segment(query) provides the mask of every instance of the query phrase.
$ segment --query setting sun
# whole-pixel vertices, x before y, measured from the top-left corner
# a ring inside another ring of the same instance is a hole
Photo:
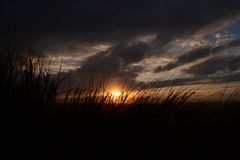
[[[114,97],[118,97],[121,96],[121,92],[117,90],[113,90],[111,93]]]

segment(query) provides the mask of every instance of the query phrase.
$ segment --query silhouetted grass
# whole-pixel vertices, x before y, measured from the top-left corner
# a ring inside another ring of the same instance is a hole
[[[191,101],[197,94],[198,89],[185,89],[181,87],[174,89],[170,87],[166,88],[156,88],[152,85],[144,88],[135,85],[134,89],[125,87],[120,97],[114,97],[107,88],[107,80],[103,80],[95,86],[94,75],[90,79],[88,87],[81,87],[64,91],[59,91],[59,86],[61,82],[61,66],[59,66],[59,72],[55,75],[49,74],[49,69],[43,63],[40,58],[32,57],[21,51],[22,58],[21,61],[15,59],[14,55],[8,53],[3,55],[0,61],[0,88],[1,86],[0,96],[2,105],[1,110],[5,112],[8,120],[11,121],[11,125],[21,126],[23,125],[53,127],[141,127],[168,128],[191,127],[238,127],[240,121],[239,114],[240,102],[235,100],[239,98],[239,90],[234,91],[223,103],[197,102]],[[210,109],[213,106],[224,105],[223,109]],[[202,109],[201,106],[209,106],[209,109]],[[14,52],[19,51],[16,48]]]

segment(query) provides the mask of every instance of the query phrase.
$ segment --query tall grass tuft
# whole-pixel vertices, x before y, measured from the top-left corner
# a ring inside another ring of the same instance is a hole
[[[38,121],[40,123],[44,122],[47,115],[53,109],[56,102],[57,91],[59,83],[60,71],[58,77],[54,78],[50,75],[45,67],[42,62],[40,57],[31,56],[26,52],[18,47],[16,46],[14,54],[9,53],[10,51],[0,53],[2,55],[0,61],[0,90],[1,88],[0,96],[2,105],[1,110],[10,114],[13,117],[11,118],[16,120],[16,123],[24,123],[22,124],[32,123],[34,118],[34,121]],[[17,53],[21,55],[21,58],[17,57]]]

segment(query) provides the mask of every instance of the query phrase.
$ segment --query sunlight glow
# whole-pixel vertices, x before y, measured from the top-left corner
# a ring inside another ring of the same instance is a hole
[[[113,97],[116,97],[114,98],[121,96],[123,94],[118,90],[113,90],[111,93]]]

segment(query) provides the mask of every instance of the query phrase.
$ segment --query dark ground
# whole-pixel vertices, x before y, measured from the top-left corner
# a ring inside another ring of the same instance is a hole
[[[125,159],[136,159],[140,158],[149,159],[179,158],[201,159],[210,158],[214,159],[221,158],[227,159],[234,158],[238,159],[239,153],[240,136],[239,131],[240,113],[236,110],[227,110],[224,108],[216,109],[215,105],[222,106],[222,103],[210,103],[206,104],[196,104],[194,109],[186,114],[176,126],[170,127],[142,126],[136,121],[128,125],[125,122],[118,126],[106,125],[102,126],[98,123],[101,118],[97,118],[91,121],[86,117],[80,120],[85,120],[86,124],[80,126],[70,123],[80,114],[73,114],[66,116],[66,113],[51,113],[50,117],[45,117],[43,122],[41,115],[29,113],[20,114],[8,113],[3,113],[1,121],[1,153],[9,158],[17,157],[40,158],[50,158],[54,159],[63,158],[67,159],[71,158],[82,159],[94,159],[107,158],[114,159],[118,158]]]
[[[148,159],[154,159],[191,158],[189,159],[222,158],[227,159],[231,158],[238,159],[239,155],[239,131],[230,129],[231,130],[221,129],[187,129],[169,130],[163,129],[161,130],[145,129],[82,129],[48,130],[41,130],[23,129],[21,130],[14,130],[2,131],[1,155],[5,155],[9,158],[17,157],[40,158],[51,158],[55,159],[60,158],[71,159],[69,158],[84,159],[97,159],[104,158],[117,159],[115,158],[128,159],[130,158],[135,159],[141,158]],[[7,137],[2,135],[7,134]]]

